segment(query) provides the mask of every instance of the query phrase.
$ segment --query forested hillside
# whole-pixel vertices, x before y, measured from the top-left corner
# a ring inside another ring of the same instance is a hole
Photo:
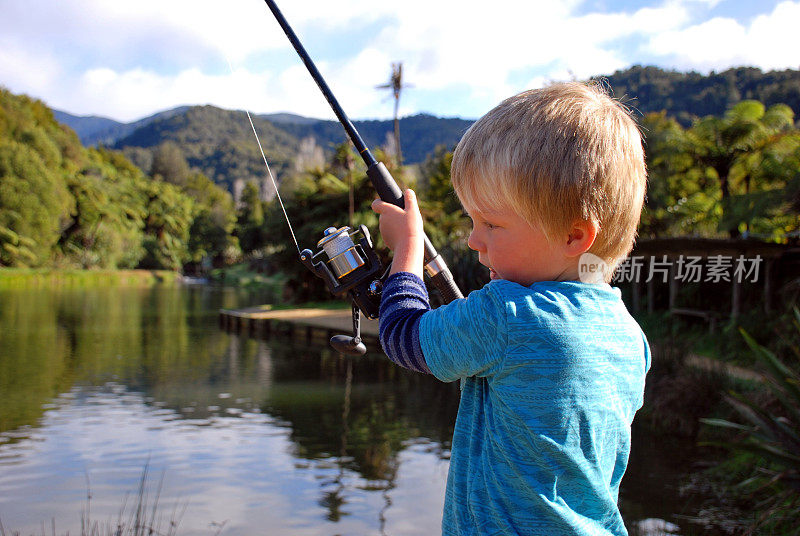
[[[74,132],[58,123],[45,103],[2,90],[0,97],[0,266],[164,267],[177,269],[203,261],[219,264],[240,256],[280,250],[284,233],[282,218],[276,218],[261,158],[245,113],[204,106],[178,109],[151,117],[115,144],[115,150],[84,147]],[[640,229],[641,237],[692,236],[721,237],[753,236],[776,241],[797,240],[800,203],[800,136],[797,129],[798,71],[762,73],[756,69],[734,69],[707,77],[636,66],[607,78],[617,96],[640,97],[630,101],[642,114],[650,176],[647,202]],[[310,235],[340,221],[316,221],[310,208],[332,203],[326,196],[347,202],[348,182],[364,179],[362,163],[346,147],[340,124],[282,114],[254,118],[261,141],[290,204],[296,195]],[[445,203],[428,215],[433,220],[454,228],[440,233],[442,246],[461,239],[460,212],[447,188],[449,152],[471,121],[419,115],[402,119],[401,128],[406,163],[427,154],[416,175],[421,196],[434,205]],[[365,121],[356,123],[369,145],[380,155],[391,121]],[[381,156],[402,181],[404,172],[391,157]],[[235,208],[231,193],[235,191],[239,206]],[[372,197],[353,201],[362,205]]]
[[[246,183],[252,181],[263,182],[265,178],[261,157],[244,113],[207,106],[192,106],[168,110],[132,123],[122,124],[100,118],[80,118],[59,112],[58,117],[77,130],[85,144],[91,145],[98,142],[123,151],[140,168],[150,172],[155,152],[165,143],[174,144],[191,167],[238,196]],[[639,119],[652,112],[665,112],[667,118],[675,118],[684,129],[701,117],[722,115],[737,103],[746,100],[756,100],[768,106],[782,102],[800,117],[800,70],[764,72],[756,68],[738,68],[708,75],[668,71],[655,67],[635,66],[600,79],[610,86],[614,94],[636,110]],[[308,118],[291,114],[269,114],[253,117],[263,146],[277,179],[310,165],[319,166],[321,161],[330,156],[335,146],[347,140],[339,122]],[[419,114],[400,119],[401,147],[405,164],[420,164],[433,153],[437,146],[453,148],[473,120]],[[369,147],[376,148],[386,145],[393,130],[392,120],[370,120],[353,122]],[[272,195],[271,186],[262,184],[261,194],[265,199]]]
[[[205,262],[219,265],[240,258],[268,259],[273,269],[295,271],[296,257],[288,245],[285,222],[277,204],[264,196],[264,171],[245,115],[212,107],[197,107],[150,123],[125,139],[133,162],[120,152],[102,148],[84,148],[73,131],[57,122],[44,103],[4,91],[0,95],[0,266],[158,267],[179,269]],[[792,109],[783,103],[767,106],[752,99],[732,105],[721,116],[706,116],[686,128],[665,112],[652,112],[643,116],[649,177],[648,197],[639,231],[641,237],[701,236],[706,237],[737,237],[743,235],[783,242],[797,239],[800,228],[800,138]],[[351,205],[354,223],[376,224],[369,207],[374,192],[365,182],[363,165],[347,144],[339,144],[324,156],[319,145],[305,143],[261,117],[257,126],[274,167],[283,171],[282,192],[303,245],[313,244],[323,228],[347,224]],[[442,146],[420,166],[416,178],[427,221],[438,222],[429,232],[437,247],[451,249],[456,258],[470,259],[454,250],[462,243],[469,224],[454,199],[449,183],[450,149]],[[238,208],[231,195],[200,171],[204,168],[224,185],[241,178]],[[377,147],[375,156],[385,161],[400,182],[410,177]],[[348,201],[351,182],[356,196]],[[427,117],[417,116],[422,130]],[[297,288],[316,288],[306,281]]]
[[[435,147],[442,145],[452,149],[473,121],[456,118],[440,118],[427,114],[418,114],[400,119],[400,138],[404,164],[419,164],[434,153]],[[347,140],[342,125],[334,121],[312,120],[296,116],[268,116],[276,126],[300,139],[311,136],[315,138],[320,146],[327,149]],[[354,125],[369,147],[378,147],[387,144],[387,136],[393,134],[393,122],[389,120],[369,120],[365,121],[354,121]]]
[[[72,128],[78,135],[82,143],[87,146],[103,145],[112,146],[118,140],[130,134],[139,128],[143,127],[153,121],[171,116],[186,111],[191,106],[182,106],[163,111],[129,123],[125,123],[98,116],[76,116],[63,111],[53,110],[56,120]]]
[[[219,185],[232,192],[237,181],[242,183],[261,179],[265,174],[263,162],[248,120],[244,112],[225,110],[211,106],[195,106],[170,116],[156,119],[139,128],[116,142],[114,148],[122,150],[142,169],[150,170],[154,150],[165,142],[172,142],[179,147],[190,166],[206,175]],[[295,137],[278,128],[267,120],[255,117],[254,123],[274,173],[281,175],[291,166],[299,149],[299,142]]]
[[[221,262],[239,250],[233,233],[236,215],[231,196],[200,173],[190,171],[186,164],[170,167],[162,164],[158,181],[150,178],[120,153],[102,148],[85,148],[73,131],[57,122],[52,112],[44,103],[0,89],[0,266],[110,268],[164,268],[178,270],[187,265],[205,260]]]
[[[720,117],[730,108],[742,100],[757,100],[768,106],[776,104],[786,104],[794,111],[795,117],[800,117],[800,71],[791,70],[763,72],[758,68],[742,67],[705,75],[694,72],[685,73],[665,70],[651,66],[635,66],[598,79],[607,81],[617,98],[621,98],[644,115],[650,112],[666,111],[667,116],[675,118],[685,127],[690,125],[694,119],[711,115]]]

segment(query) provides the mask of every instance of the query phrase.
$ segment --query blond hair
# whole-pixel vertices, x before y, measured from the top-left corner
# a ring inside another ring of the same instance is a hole
[[[575,221],[592,221],[600,228],[590,251],[607,262],[606,280],[610,281],[614,269],[632,249],[645,195],[646,173],[641,136],[636,123],[622,104],[608,96],[599,86],[570,81],[524,92],[505,100],[470,127],[454,151],[451,173],[455,191],[465,208],[510,209],[543,231],[549,240],[567,234]]]

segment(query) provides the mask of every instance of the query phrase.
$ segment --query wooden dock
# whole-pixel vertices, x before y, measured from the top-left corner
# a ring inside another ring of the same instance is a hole
[[[352,334],[352,314],[350,309],[327,309],[313,308],[273,310],[267,305],[241,309],[220,309],[219,314],[220,327],[226,331],[240,333],[259,338],[268,337],[273,334],[305,337],[310,340],[315,338],[326,339],[339,334]],[[378,321],[367,319],[362,314],[361,321],[361,340],[378,342]]]

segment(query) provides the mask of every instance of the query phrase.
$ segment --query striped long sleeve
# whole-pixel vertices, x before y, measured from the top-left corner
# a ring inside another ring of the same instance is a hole
[[[408,272],[397,272],[388,278],[383,289],[380,307],[379,336],[384,352],[395,363],[411,370],[431,374],[427,365],[420,345],[419,326],[422,315],[431,309],[427,291],[421,278]]]

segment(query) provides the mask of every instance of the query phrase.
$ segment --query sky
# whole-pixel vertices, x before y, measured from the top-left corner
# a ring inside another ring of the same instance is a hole
[[[477,118],[509,95],[557,81],[608,74],[638,64],[705,73],[746,65],[768,70],[800,69],[800,47],[795,33],[800,25],[800,0],[481,0],[277,0],[281,8],[349,117],[356,119],[385,119],[393,116],[393,103],[389,91],[375,88],[389,81],[392,62],[402,62],[405,84],[400,101],[400,116],[427,113],[442,117]],[[41,99],[51,107],[78,115],[97,115],[128,122],[175,106],[205,104],[260,113],[288,112],[310,117],[333,119],[333,114],[264,2],[257,0],[0,0],[0,86]]]

